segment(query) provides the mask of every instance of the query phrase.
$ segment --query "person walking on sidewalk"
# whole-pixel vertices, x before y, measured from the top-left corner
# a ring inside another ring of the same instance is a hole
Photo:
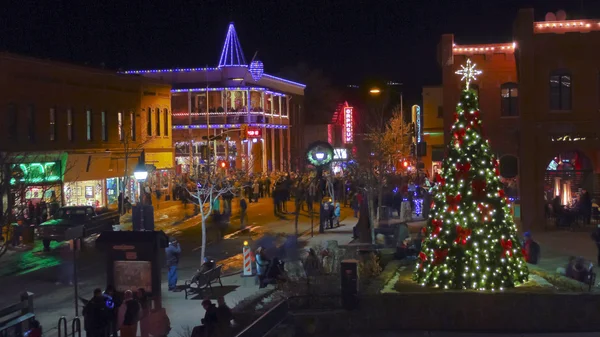
[[[87,337],[105,337],[108,333],[109,315],[101,289],[98,288],[94,290],[92,299],[86,303],[82,313],[84,318],[84,327]]]
[[[118,324],[120,331],[120,337],[137,337],[137,328],[141,313],[141,307],[139,302],[134,298],[131,290],[127,290],[124,294],[124,301],[119,308],[118,317]]]
[[[247,222],[247,203],[244,197],[242,196],[240,199],[240,223],[241,221],[240,229],[242,230],[246,228]]]
[[[169,291],[175,291],[177,286],[177,269],[180,257],[181,251],[180,246],[178,242],[175,238],[171,238],[169,245],[166,249],[166,255],[168,271],[168,287]]]

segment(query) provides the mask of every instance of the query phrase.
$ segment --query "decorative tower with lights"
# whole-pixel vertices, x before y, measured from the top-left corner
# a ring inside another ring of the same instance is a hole
[[[469,84],[481,73],[469,59],[458,73],[466,85],[456,109],[455,120],[452,130],[453,136],[448,147],[441,174],[435,176],[432,209],[424,231],[424,240],[414,275],[414,279],[421,285],[452,289],[470,289],[500,291],[527,281],[528,271],[508,202],[504,194],[500,180],[498,162],[492,152],[488,141],[482,137],[482,122],[479,117],[477,92],[469,88]]]

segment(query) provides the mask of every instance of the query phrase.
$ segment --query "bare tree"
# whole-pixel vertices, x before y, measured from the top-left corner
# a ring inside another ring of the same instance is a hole
[[[227,178],[226,175],[218,172],[207,173],[199,174],[193,177],[189,176],[193,186],[186,186],[186,190],[190,194],[193,203],[198,206],[201,217],[202,233],[202,237],[201,260],[204,260],[207,241],[207,220],[213,212],[214,201],[220,197],[227,193],[231,193],[235,195],[236,191],[234,187]]]
[[[371,241],[375,242],[374,232],[374,228],[378,226],[381,215],[380,213],[381,207],[375,208],[374,200],[376,195],[380,206],[383,199],[383,190],[386,183],[386,175],[395,169],[396,165],[399,161],[409,157],[410,153],[411,136],[409,134],[409,124],[405,123],[399,105],[392,110],[392,117],[386,121],[382,117],[380,121],[379,125],[370,126],[369,131],[366,135],[366,140],[370,143],[371,151],[366,162],[362,163],[366,172],[362,175],[365,180],[364,188],[367,195],[368,206],[371,222]]]

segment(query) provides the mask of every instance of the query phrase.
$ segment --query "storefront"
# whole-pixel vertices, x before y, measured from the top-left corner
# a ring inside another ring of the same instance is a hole
[[[123,177],[115,178],[110,178],[106,179],[106,184],[107,206],[114,209],[118,208],[118,198],[120,191],[124,191],[124,198],[129,198],[130,202],[134,204],[137,199],[138,191],[138,185],[135,181],[135,178],[132,176],[127,178],[127,187]]]
[[[105,187],[104,180],[90,180],[88,181],[80,181],[64,183],[65,205],[68,206],[90,206],[98,208],[106,206]]]

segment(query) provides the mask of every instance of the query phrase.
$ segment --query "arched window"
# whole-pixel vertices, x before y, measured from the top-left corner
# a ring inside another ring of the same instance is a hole
[[[553,71],[550,75],[550,111],[566,111],[571,110],[572,96],[572,81],[571,76],[569,72],[564,70]]]
[[[511,117],[519,115],[518,106],[518,88],[517,83],[508,82],[501,85],[501,116],[506,117]]]

